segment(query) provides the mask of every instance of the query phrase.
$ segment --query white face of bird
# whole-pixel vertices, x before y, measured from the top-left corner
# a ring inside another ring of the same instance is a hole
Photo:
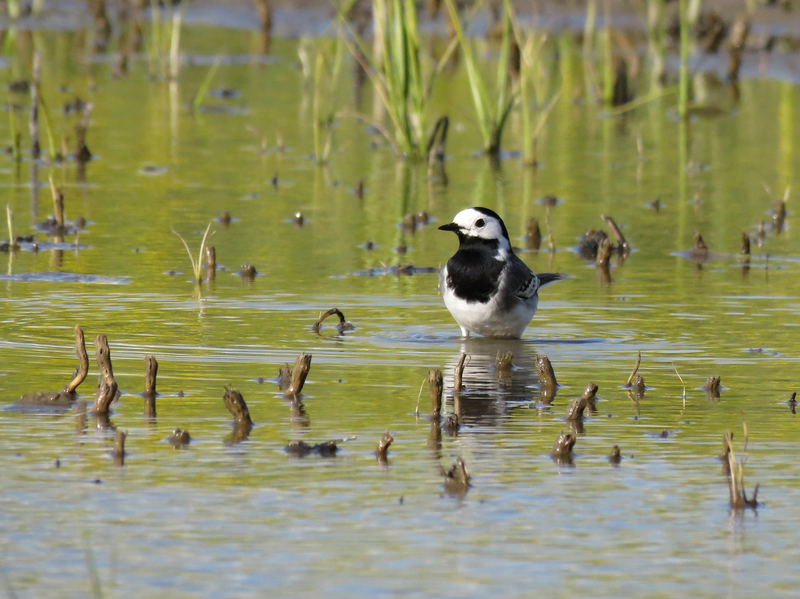
[[[460,233],[469,237],[475,237],[490,240],[497,240],[500,248],[508,249],[510,244],[505,227],[499,216],[494,216],[476,208],[468,208],[458,213],[453,220],[453,224],[457,225]]]

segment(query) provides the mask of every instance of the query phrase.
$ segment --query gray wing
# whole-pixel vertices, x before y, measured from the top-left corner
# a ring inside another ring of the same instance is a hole
[[[508,289],[517,297],[522,300],[528,300],[536,294],[540,286],[539,277],[528,268],[521,260],[518,259],[511,262],[508,278]]]

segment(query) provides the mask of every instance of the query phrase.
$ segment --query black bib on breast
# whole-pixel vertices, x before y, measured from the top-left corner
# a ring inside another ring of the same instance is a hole
[[[468,302],[487,303],[498,288],[500,275],[505,265],[504,261],[498,261],[495,257],[498,244],[496,240],[488,240],[477,238],[465,238],[456,254],[447,262],[447,283],[453,290],[456,296]]]

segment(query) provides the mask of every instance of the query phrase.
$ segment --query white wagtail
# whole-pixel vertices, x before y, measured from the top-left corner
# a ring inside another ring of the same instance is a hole
[[[439,227],[442,230],[455,232],[459,239],[459,248],[440,272],[440,286],[446,306],[460,326],[463,336],[468,337],[472,333],[494,338],[520,338],[536,311],[538,303],[538,290],[545,285],[563,279],[562,275],[553,273],[535,274],[513,253],[507,230],[501,218],[494,211],[481,207],[464,209],[456,215],[453,222]]]

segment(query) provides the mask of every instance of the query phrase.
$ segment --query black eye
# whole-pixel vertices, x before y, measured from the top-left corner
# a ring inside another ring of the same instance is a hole
[[[483,228],[485,224],[485,223],[484,219],[480,219],[475,222],[475,226],[478,228]]]

